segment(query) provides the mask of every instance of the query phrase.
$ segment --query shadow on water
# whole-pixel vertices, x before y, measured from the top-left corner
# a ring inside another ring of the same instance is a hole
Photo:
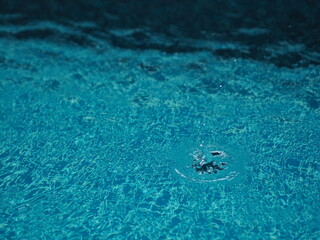
[[[37,38],[75,44],[86,47],[93,47],[97,44],[92,37],[105,41],[117,47],[126,49],[157,50],[169,53],[184,52],[209,51],[215,56],[222,58],[242,58],[271,63],[279,67],[295,68],[308,66],[312,64],[319,65],[320,61],[320,29],[320,2],[309,0],[299,1],[281,0],[267,1],[252,1],[248,0],[232,1],[170,1],[166,0],[146,1],[135,1],[131,0],[121,1],[112,0],[104,1],[95,1],[81,0],[69,2],[51,0],[47,1],[38,0],[29,5],[23,4],[19,1],[10,1],[0,0],[0,22],[2,26],[13,26],[31,25],[38,22],[48,21],[69,27],[76,28],[77,33],[67,33],[42,27],[12,32],[0,30],[0,37],[10,37],[18,39]],[[190,40],[218,44],[215,48],[205,45],[190,43]]]

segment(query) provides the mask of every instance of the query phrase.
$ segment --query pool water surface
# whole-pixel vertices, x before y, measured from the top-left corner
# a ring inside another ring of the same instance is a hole
[[[1,26],[0,55],[0,239],[320,239],[319,159],[320,153],[320,67],[310,57],[292,67],[278,65],[273,62],[261,61],[241,56],[221,57],[211,53],[219,49],[238,49],[239,43],[187,38],[183,40],[190,51],[172,51],[160,49],[143,49],[136,47],[120,47],[110,43],[119,37],[126,39],[132,32],[114,27],[109,41],[104,41],[96,34],[89,35],[84,44],[76,44],[73,40],[82,36],[80,29],[94,27],[95,22],[87,22],[64,24],[43,20],[19,26],[9,24]],[[225,169],[211,174],[199,174],[191,167],[198,152],[205,154],[208,161],[227,162]],[[151,41],[165,47],[167,39],[162,35],[153,34]],[[71,39],[37,37],[46,32],[56,32]],[[302,47],[283,41],[279,46],[297,51]],[[224,156],[210,156],[210,151],[223,151]],[[18,16],[2,14],[1,18],[14,19]]]

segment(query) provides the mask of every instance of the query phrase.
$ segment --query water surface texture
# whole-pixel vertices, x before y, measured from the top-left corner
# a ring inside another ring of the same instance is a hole
[[[312,1],[231,1],[199,1],[162,1],[141,2],[129,1],[79,1],[75,4],[68,4],[61,1],[35,1],[30,5],[23,6],[17,1],[1,1],[0,23],[0,239],[203,239],[320,239],[320,176],[319,167],[320,145],[320,58],[319,5]],[[192,167],[195,154],[202,151],[207,160],[224,161],[228,163],[226,168],[216,173],[199,175]],[[227,155],[211,157],[209,151],[222,151]]]

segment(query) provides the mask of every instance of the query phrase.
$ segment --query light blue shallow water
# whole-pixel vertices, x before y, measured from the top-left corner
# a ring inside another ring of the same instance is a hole
[[[32,39],[22,41],[2,38],[0,42],[0,202],[0,239],[315,239],[320,238],[319,171],[320,139],[319,113],[320,68],[315,66],[294,69],[280,68],[270,64],[240,59],[219,60],[208,52],[168,54],[157,51],[121,50],[95,39],[96,47],[88,48]],[[191,154],[198,149],[220,150],[227,153],[228,168],[216,174],[200,176],[188,167],[193,163]],[[226,177],[231,171],[238,174],[231,180],[203,183],[191,181],[180,176],[174,169],[193,179],[210,180]]]

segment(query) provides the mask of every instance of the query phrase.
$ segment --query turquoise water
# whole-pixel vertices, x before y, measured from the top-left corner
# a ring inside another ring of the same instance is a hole
[[[319,197],[320,113],[320,68],[316,65],[308,64],[291,68],[281,67],[268,62],[239,57],[223,58],[213,55],[211,49],[238,48],[237,43],[196,40],[187,40],[189,48],[203,46],[203,51],[174,53],[152,49],[147,50],[119,48],[92,36],[87,46],[31,36],[20,39],[9,35],[37,28],[78,34],[77,29],[50,22],[43,22],[19,28],[7,25],[0,30],[8,35],[0,39],[0,202],[0,239],[320,239]],[[228,168],[211,175],[198,175],[192,168],[194,151],[222,150],[228,155],[222,158],[228,162]],[[165,44],[162,36],[155,35],[153,41]],[[288,43],[281,43],[287,49],[300,49]],[[122,36],[128,32],[113,30],[115,36]],[[93,23],[82,23],[87,26]]]

